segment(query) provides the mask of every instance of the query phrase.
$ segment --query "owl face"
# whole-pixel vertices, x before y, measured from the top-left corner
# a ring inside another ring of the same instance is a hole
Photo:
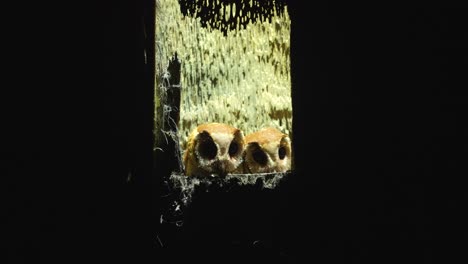
[[[245,140],[247,145],[246,147],[245,154],[244,169],[245,173],[260,173],[283,172],[287,171],[291,169],[291,147],[290,138],[286,135],[274,128],[266,128],[246,136]]]
[[[209,123],[198,126],[190,135],[187,143],[187,147],[184,154],[184,163],[187,176],[209,176],[215,174],[222,176],[235,171],[243,161],[243,154],[245,146],[244,136],[241,130],[225,124],[217,123]]]

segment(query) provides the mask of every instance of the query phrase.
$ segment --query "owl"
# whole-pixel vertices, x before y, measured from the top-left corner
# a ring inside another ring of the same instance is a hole
[[[235,173],[239,168],[243,160],[243,154],[245,146],[244,136],[241,130],[226,124],[218,123],[207,123],[200,125],[191,132],[188,138],[185,151],[183,155],[183,161],[185,168],[186,175],[202,177],[209,176],[216,174],[219,176],[224,176],[229,173]]]
[[[243,165],[244,173],[260,173],[283,172],[290,170],[291,166],[291,144],[289,136],[274,128],[270,127],[271,128],[266,128],[250,134],[245,137],[246,147],[244,155],[245,156]]]

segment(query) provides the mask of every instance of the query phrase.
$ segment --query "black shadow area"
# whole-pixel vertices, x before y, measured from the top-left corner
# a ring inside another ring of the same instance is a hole
[[[187,224],[180,229],[163,228],[159,223],[159,176],[152,160],[153,92],[153,59],[154,24],[153,1],[120,1],[81,2],[57,5],[35,4],[7,8],[15,16],[6,39],[9,69],[15,71],[5,89],[11,94],[3,105],[5,138],[1,155],[8,181],[8,217],[9,263],[35,262],[39,263],[102,262],[153,263],[157,261],[257,262],[294,263],[314,262],[321,263],[429,263],[466,258],[458,241],[467,239],[466,217],[463,211],[467,198],[462,181],[467,174],[466,71],[467,56],[466,9],[440,6],[387,6],[381,3],[370,6],[335,6],[329,3],[290,2],[290,12],[292,21],[291,54],[293,112],[293,139],[296,167],[291,179],[283,188],[263,193],[245,189],[230,195],[224,192],[217,193],[218,201],[202,194],[195,200]]]

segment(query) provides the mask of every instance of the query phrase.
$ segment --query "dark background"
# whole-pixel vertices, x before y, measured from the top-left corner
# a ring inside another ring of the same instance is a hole
[[[467,56],[466,9],[453,6],[345,6],[328,3],[290,3],[292,25],[291,49],[296,170],[290,183],[270,200],[252,201],[256,205],[265,204],[266,214],[276,216],[261,232],[271,228],[259,245],[240,235],[241,242],[232,242],[230,236],[249,233],[232,231],[234,220],[224,219],[228,225],[217,224],[203,232],[194,228],[180,240],[188,241],[181,251],[160,246],[156,236],[162,232],[159,225],[158,178],[153,175],[153,163],[151,159],[152,95],[150,68],[144,64],[142,49],[151,39],[143,39],[143,24],[151,31],[151,1],[120,1],[58,5],[39,3],[4,7],[13,16],[5,22],[5,61],[8,69],[3,86],[9,97],[2,96],[3,131],[2,144],[2,174],[7,181],[7,233],[9,263],[78,262],[111,262],[148,263],[160,260],[202,261],[255,260],[331,263],[396,262],[415,263],[451,262],[462,255],[467,235],[465,211],[467,196],[462,180],[467,174],[466,76]],[[251,208],[253,227],[262,217]],[[200,208],[200,218],[206,217]],[[243,222],[243,227],[254,228]]]

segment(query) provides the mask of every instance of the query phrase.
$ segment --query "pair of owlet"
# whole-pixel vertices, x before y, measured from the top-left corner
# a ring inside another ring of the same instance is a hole
[[[291,145],[289,137],[281,132],[274,128],[267,128],[245,136],[241,130],[226,124],[218,123],[208,123],[200,125],[192,131],[189,136],[183,158],[186,174],[189,176],[209,176],[213,174],[224,176],[229,173],[255,173],[284,172],[290,169],[291,165]]]

